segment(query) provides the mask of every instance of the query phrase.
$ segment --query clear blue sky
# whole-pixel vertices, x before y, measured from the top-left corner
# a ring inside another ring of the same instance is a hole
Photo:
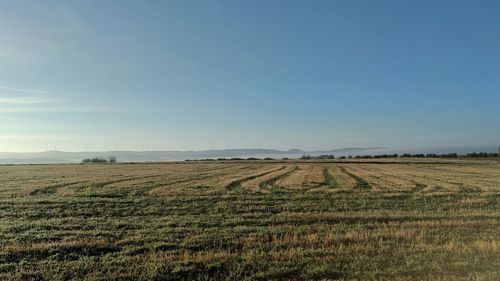
[[[274,1],[28,1],[0,1],[0,151],[41,151],[45,148],[70,151],[93,150],[139,150],[147,144],[150,150],[176,150],[222,148],[324,149],[346,147],[378,146],[399,148],[478,144],[497,145],[500,141],[500,1]]]

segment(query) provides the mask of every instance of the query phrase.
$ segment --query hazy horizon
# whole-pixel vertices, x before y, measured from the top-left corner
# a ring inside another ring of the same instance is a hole
[[[477,145],[447,146],[433,146],[411,147],[336,147],[328,149],[314,149],[310,150],[298,148],[297,147],[291,148],[280,149],[264,147],[251,147],[245,148],[237,147],[191,150],[161,150],[151,149],[146,146],[142,149],[134,150],[116,150],[112,149],[106,150],[54,150],[50,149],[41,151],[0,151],[0,154],[31,154],[56,152],[67,153],[95,153],[130,152],[134,153],[149,152],[196,152],[219,151],[242,150],[265,150],[285,152],[302,152],[306,153],[311,152],[321,152],[350,151],[359,151],[359,155],[364,151],[370,151],[372,155],[388,153],[439,153],[450,153],[454,152],[461,153],[484,152],[490,152],[495,153],[499,151],[500,146],[491,144],[492,145],[485,145],[479,144]]]
[[[413,2],[391,1],[270,1],[111,1],[101,2],[75,1],[8,1],[0,2],[0,152],[87,151],[131,151],[152,150],[185,151],[238,148],[325,150],[347,147],[383,147],[395,149],[479,146],[496,147],[500,144],[500,78],[500,40],[499,1],[423,1]]]

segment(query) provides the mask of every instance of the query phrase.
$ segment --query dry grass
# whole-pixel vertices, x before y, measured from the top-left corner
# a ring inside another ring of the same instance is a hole
[[[382,161],[376,164],[365,161],[308,163],[291,161],[279,162],[267,161],[226,163],[216,162],[208,163],[0,166],[0,280],[353,280],[500,280],[500,163],[492,161]]]

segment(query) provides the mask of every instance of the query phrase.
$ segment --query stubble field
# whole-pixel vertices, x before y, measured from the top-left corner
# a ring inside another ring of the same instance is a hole
[[[500,162],[481,160],[384,160],[386,161],[316,162],[285,161],[199,162],[153,164],[57,165],[26,165],[0,166],[0,280],[432,280],[500,280]]]

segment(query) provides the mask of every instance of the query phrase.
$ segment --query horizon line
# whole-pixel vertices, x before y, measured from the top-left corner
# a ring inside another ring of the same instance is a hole
[[[263,148],[229,148],[213,149],[191,150],[111,150],[77,151],[54,150],[36,151],[0,151],[0,153],[44,153],[51,152],[74,153],[92,153],[115,152],[199,152],[216,151],[239,150],[268,150],[284,152],[289,152],[298,151],[307,153],[316,152],[324,152],[340,150],[365,150],[386,149],[387,147],[376,146],[374,147],[345,147],[328,149],[324,149],[306,150],[295,148],[285,149]]]

